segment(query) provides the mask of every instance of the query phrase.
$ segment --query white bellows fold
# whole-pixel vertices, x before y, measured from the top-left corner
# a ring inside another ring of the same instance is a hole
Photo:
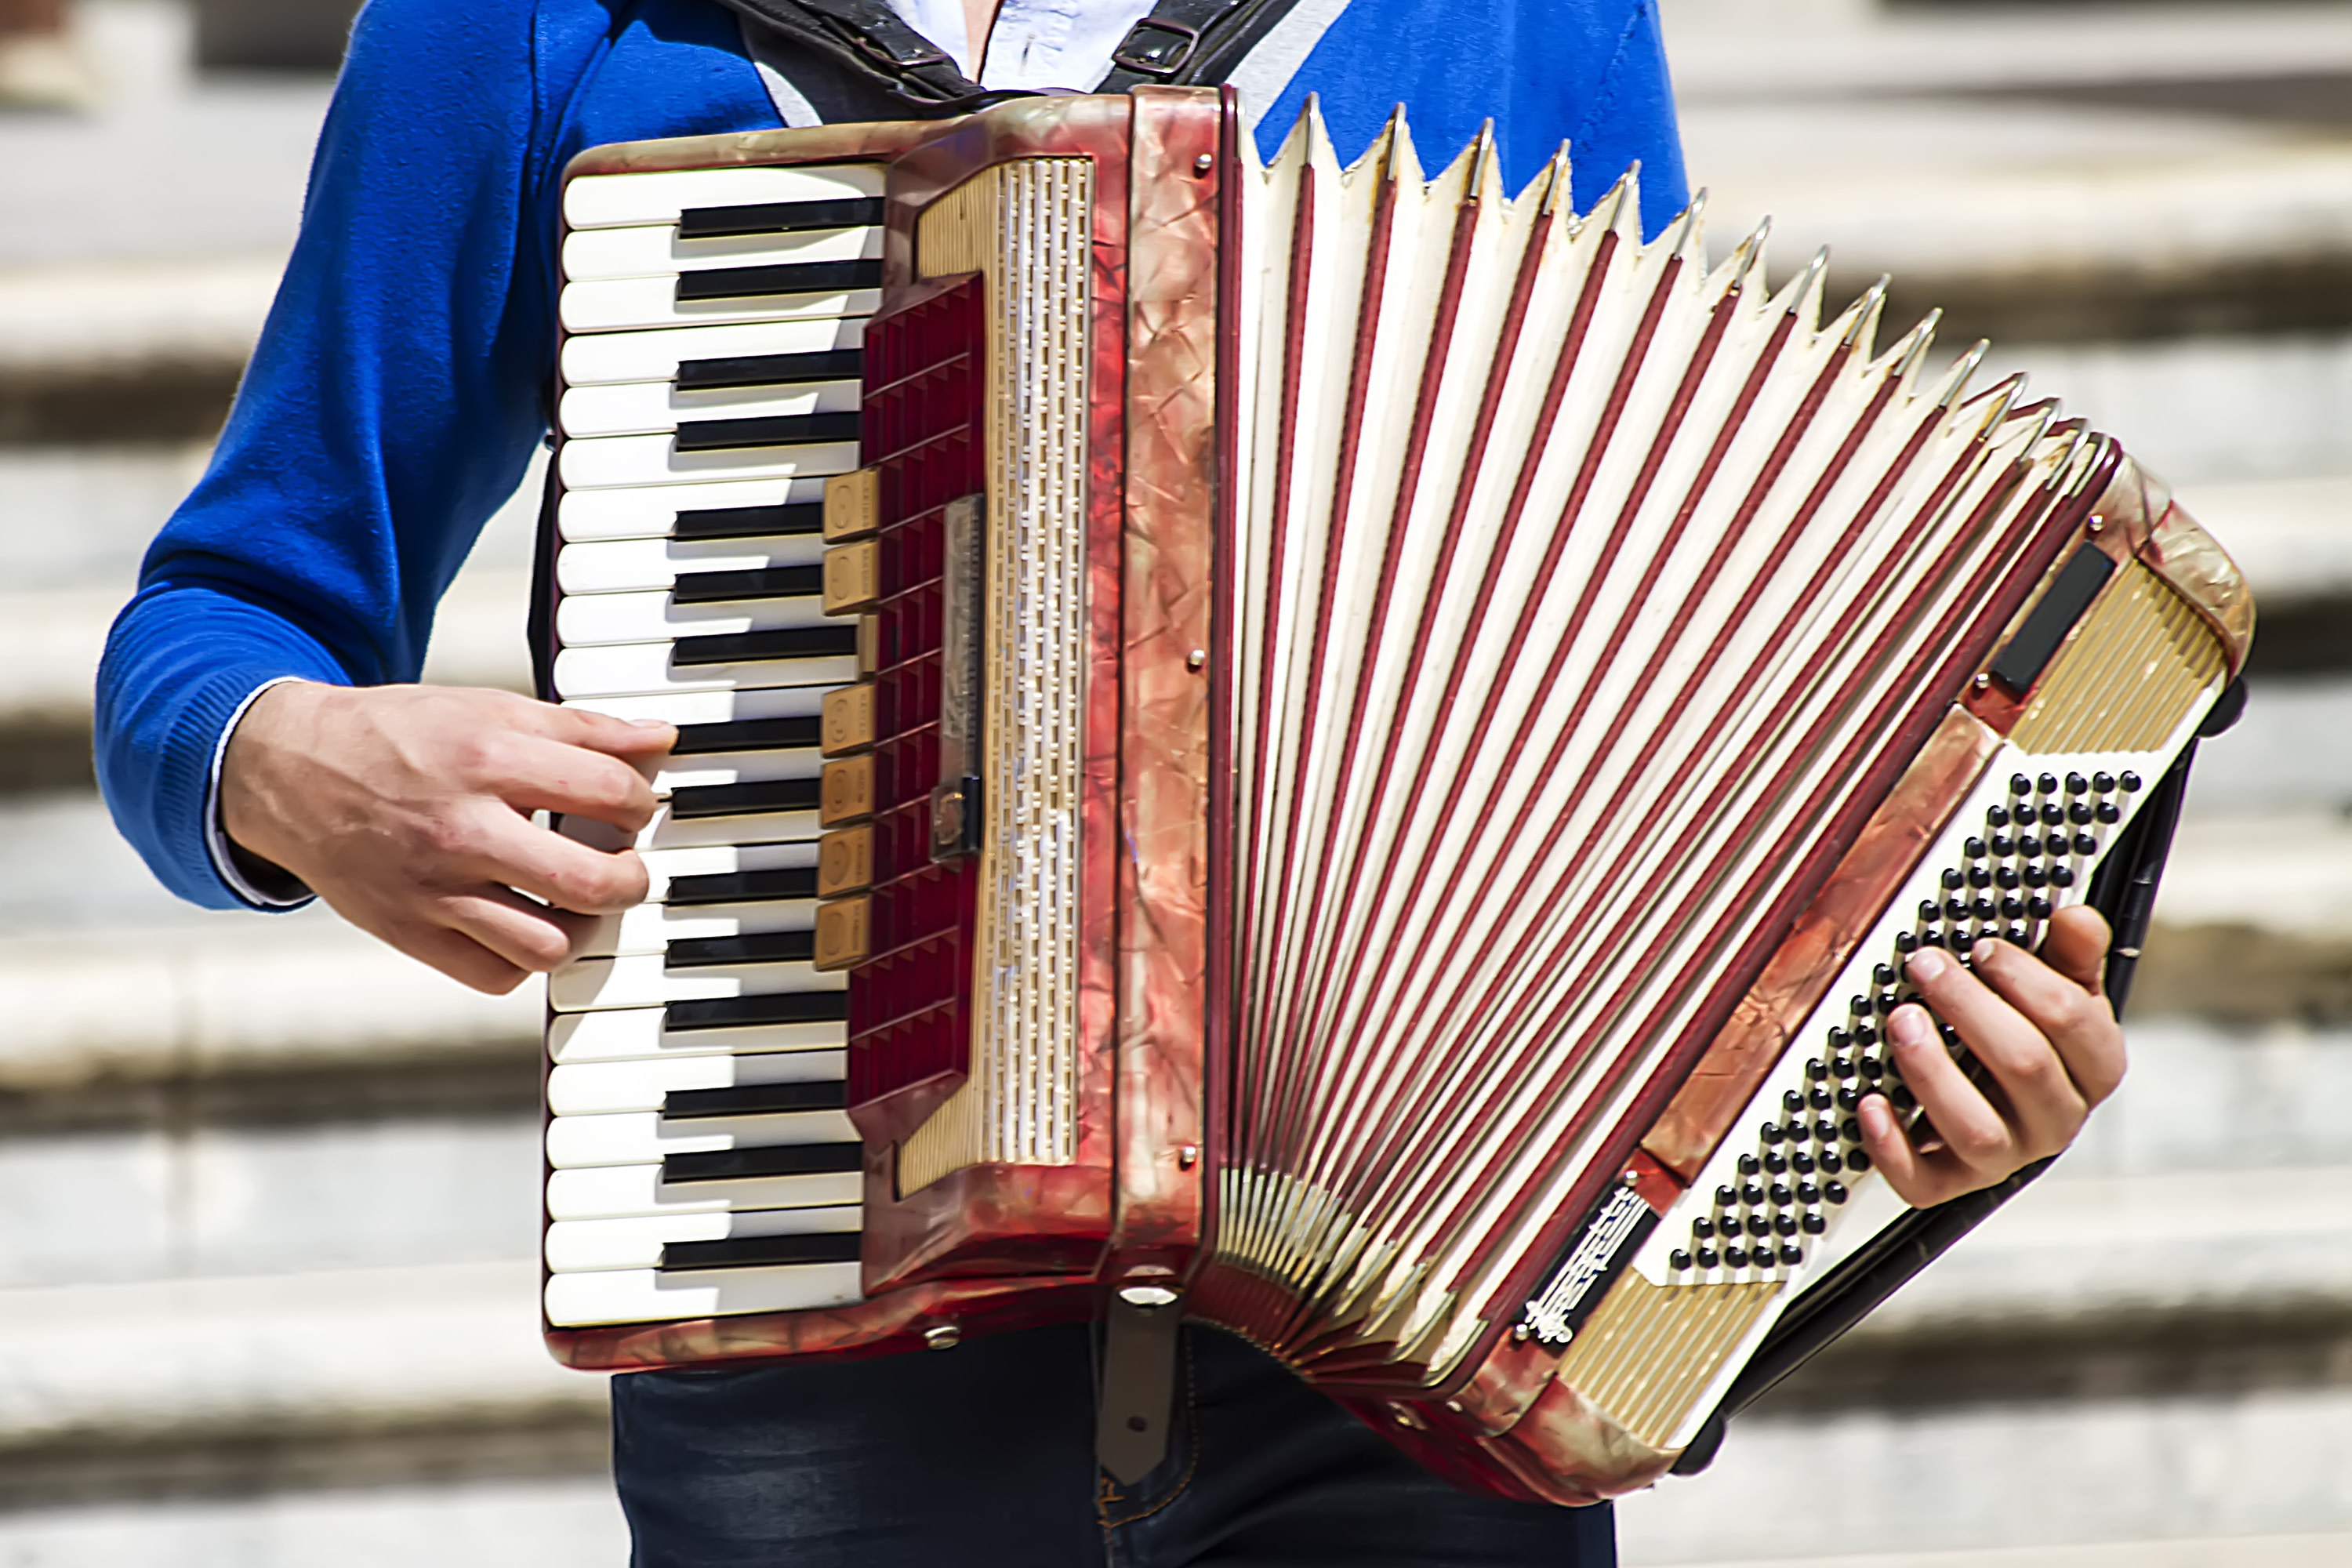
[[[1311,112],[1244,197],[1243,456],[1235,571],[1234,1066],[1228,1095],[1219,1253],[1298,1300],[1294,1343],[1344,1322],[1443,1364],[1664,1057],[1693,1028],[1725,966],[1764,939],[1774,898],[1918,704],[1948,702],[1921,668],[1978,609],[1985,574],[2008,566],[2051,492],[2081,477],[2087,448],[2047,404],[2021,407],[2014,381],[1968,398],[1973,360],[1926,374],[1932,321],[1876,353],[1877,291],[1822,329],[1820,263],[1775,293],[1764,286],[1760,234],[1710,268],[1696,208],[1644,246],[1631,175],[1582,218],[1571,210],[1564,155],[1509,200],[1485,137],[1426,183],[1401,121],[1345,172]]]

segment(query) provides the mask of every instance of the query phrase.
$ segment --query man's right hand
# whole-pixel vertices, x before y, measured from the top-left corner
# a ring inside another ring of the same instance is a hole
[[[625,910],[646,897],[647,874],[635,851],[601,852],[532,824],[535,809],[590,817],[634,833],[653,816],[656,798],[635,763],[667,751],[676,731],[552,706],[499,690],[425,686],[348,688],[291,680],[265,690],[242,715],[222,762],[222,823],[234,847],[299,879],[352,923],[467,984],[497,994],[565,961],[586,917]]]

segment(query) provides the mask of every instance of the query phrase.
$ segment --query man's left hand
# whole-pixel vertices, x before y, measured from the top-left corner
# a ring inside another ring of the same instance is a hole
[[[2126,1073],[2123,1032],[2101,986],[2110,934],[2105,921],[2093,910],[2076,905],[2055,913],[2038,956],[2003,941],[1979,941],[1965,965],[1940,949],[1922,949],[1907,961],[1910,982],[1985,1069],[1983,1085],[1971,1082],[1950,1055],[1926,1007],[1909,1003],[1889,1018],[1892,1058],[1927,1118],[1909,1131],[1884,1095],[1866,1096],[1858,1107],[1865,1149],[1897,1194],[1914,1207],[1927,1207],[1998,1184],[2026,1165],[2058,1152],[2074,1142],[2092,1108],[2113,1094]]]

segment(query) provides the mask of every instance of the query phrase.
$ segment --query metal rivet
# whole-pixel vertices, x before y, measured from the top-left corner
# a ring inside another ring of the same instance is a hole
[[[2105,524],[2105,521],[2103,516],[2094,513],[2088,521],[2087,531],[2093,534],[2101,533]]]
[[[1196,672],[1202,668],[1205,664],[1207,656],[1205,650],[1194,647],[1187,653],[1185,662],[1187,670]]]
[[[1192,1169],[1197,1165],[1201,1152],[1197,1145],[1188,1143],[1181,1146],[1178,1154],[1180,1168],[1188,1171]]]
[[[1973,678],[1971,684],[1973,690],[1983,691],[1989,689],[1990,682],[1989,674],[1979,673]]]
[[[1531,1337],[1531,1331],[1527,1324],[1522,1323],[1515,1326],[1510,1333],[1514,1342],[1524,1343]]]
[[[923,1331],[923,1338],[927,1348],[933,1351],[950,1350],[960,1343],[961,1336],[961,1326],[951,1323],[933,1325]]]
[[[1212,154],[1204,153],[1196,156],[1193,162],[1193,168],[1196,174],[1205,175],[1214,167],[1214,160]]]
[[[1164,1285],[1139,1284],[1121,1287],[1118,1292],[1121,1299],[1129,1305],[1149,1310],[1169,1306],[1179,1300],[1179,1292]]]

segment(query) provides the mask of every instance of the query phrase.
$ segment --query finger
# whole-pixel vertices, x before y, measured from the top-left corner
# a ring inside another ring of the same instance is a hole
[[[1888,1100],[1881,1093],[1864,1096],[1856,1111],[1863,1129],[1863,1142],[1876,1169],[1899,1198],[1915,1208],[1925,1208],[1943,1200],[1944,1172],[1930,1165],[1929,1157],[1915,1147]]]
[[[390,945],[472,989],[494,995],[510,994],[527,976],[527,973],[458,930],[421,921],[390,930],[370,930]]]
[[[473,941],[520,972],[546,973],[570,959],[577,942],[589,921],[581,916],[534,902],[505,888],[486,885],[478,889],[445,895],[433,905],[435,916],[442,924]]]
[[[1971,955],[1978,977],[2045,1043],[2085,1110],[2113,1094],[2125,1075],[2126,1052],[2123,1033],[2107,999],[2035,956],[2006,942],[1986,942]],[[2023,1079],[2042,1078],[2044,1065],[2039,1058],[2012,1068],[1988,1057],[1988,1062],[2014,1094],[2024,1094]],[[2077,923],[2073,929],[2073,959],[2082,960],[2093,939],[2105,943],[2104,921],[2094,931]]]
[[[483,786],[520,812],[541,810],[592,818],[634,833],[649,822],[659,804],[646,775],[626,762],[600,752],[530,735],[516,735],[491,750],[484,763]]]
[[[1913,956],[1906,971],[1930,1008],[1956,1029],[1961,1041],[1991,1076],[2009,1109],[2002,1130],[2029,1160],[2055,1152],[2071,1142],[2087,1114],[2090,1101],[2073,1078],[2067,1063],[2040,1023],[1986,981],[1994,973],[2007,977],[2050,1008],[2063,1006],[2065,995],[2090,1004],[2079,986],[2052,973],[2030,955],[2004,942],[1980,942],[1971,957],[1979,971],[1973,973],[1939,950],[1927,947]],[[1936,1123],[1948,1139],[1974,1136],[1982,1130],[1972,1126],[1948,1127],[1938,1115]],[[1991,1168],[1966,1144],[1955,1142],[1965,1160],[1980,1168]],[[1955,1077],[1959,1073],[1938,1044],[1934,1054]],[[1923,1016],[1917,1026],[1932,1039],[1935,1032]]]
[[[1989,1179],[1998,1179],[2025,1163],[2015,1128],[1978,1086],[1970,1082],[1949,1054],[1923,1007],[1907,1004],[1888,1019],[1892,1056],[1902,1079],[1934,1126],[1936,1135],[1952,1158]]]
[[[2095,996],[2104,996],[2104,973],[2111,939],[2110,928],[2101,912],[2085,905],[2074,905],[2057,911],[2048,924],[2039,954],[2044,963]]]
[[[615,913],[643,902],[650,886],[645,863],[633,848],[611,851],[595,848],[519,817],[498,813],[486,821],[458,863],[472,879],[514,889],[556,909],[583,915]]]
[[[656,720],[625,720],[585,710],[536,703],[539,711],[532,730],[547,739],[618,757],[641,757],[667,752],[677,741],[676,726]]]

